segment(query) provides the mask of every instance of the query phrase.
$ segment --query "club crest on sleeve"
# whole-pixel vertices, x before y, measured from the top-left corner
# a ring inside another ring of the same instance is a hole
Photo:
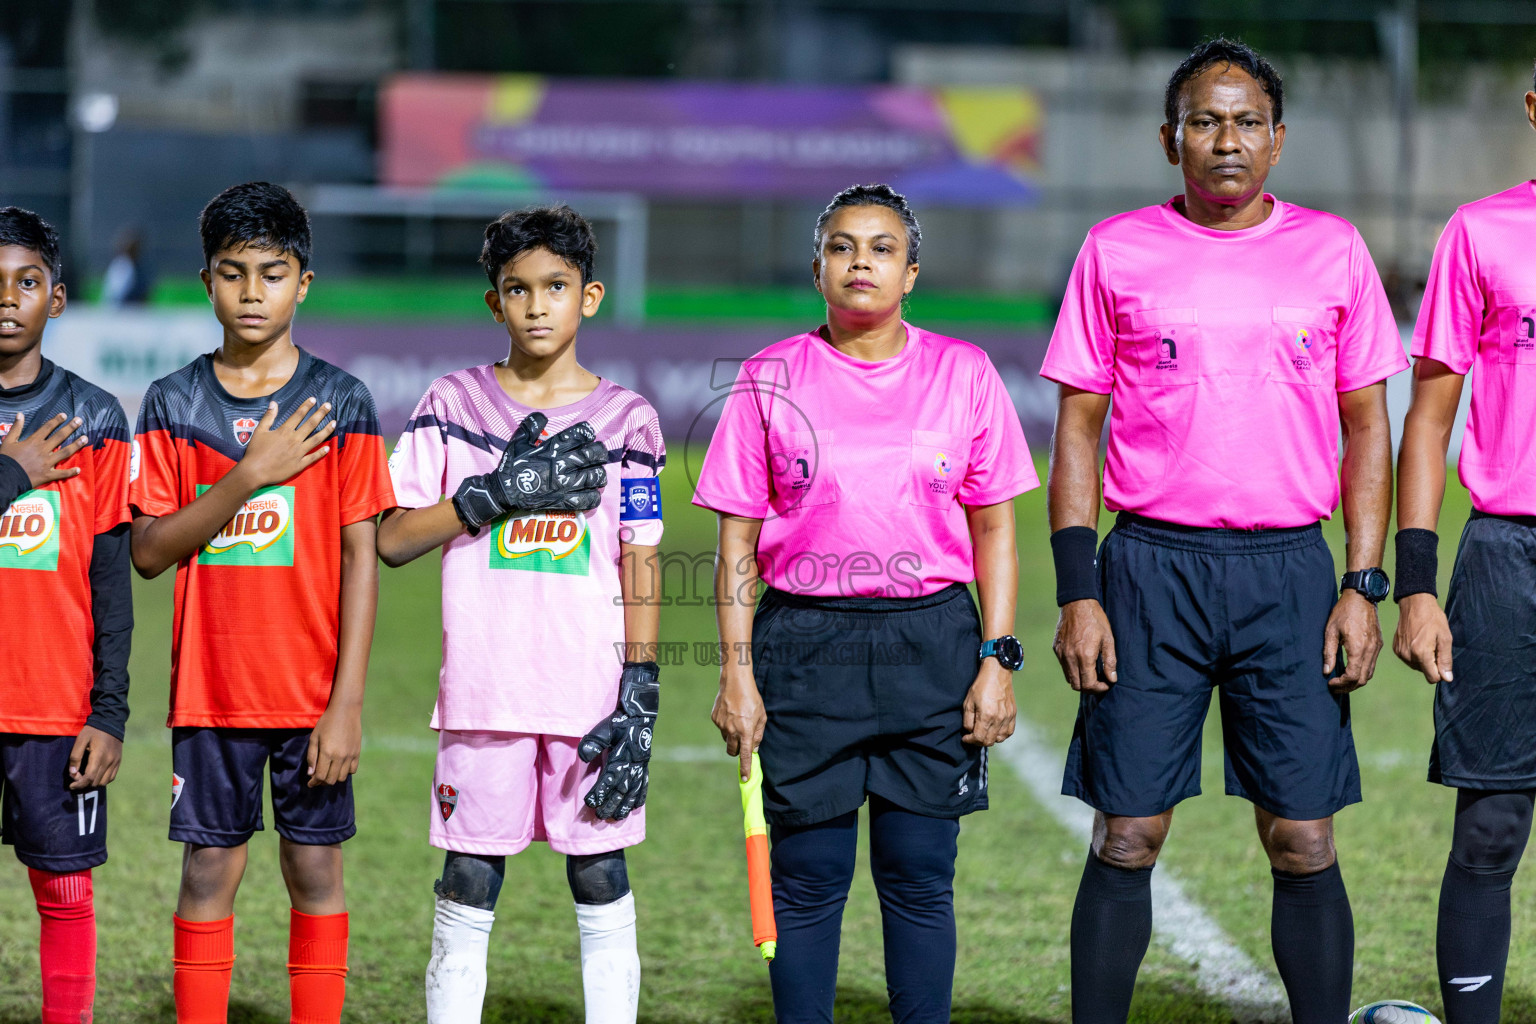
[[[236,441],[243,446],[248,444],[257,426],[257,420],[247,417],[240,417],[232,420],[232,427]]]
[[[459,798],[456,788],[446,783],[441,783],[436,786],[436,795],[439,808],[442,817],[445,822],[452,816]]]

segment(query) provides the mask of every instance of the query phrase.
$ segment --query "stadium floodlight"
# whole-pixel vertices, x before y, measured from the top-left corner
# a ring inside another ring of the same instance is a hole
[[[85,92],[77,95],[74,100],[73,111],[76,123],[81,130],[88,133],[97,134],[108,131],[115,125],[119,112],[119,99],[116,94],[105,92]]]

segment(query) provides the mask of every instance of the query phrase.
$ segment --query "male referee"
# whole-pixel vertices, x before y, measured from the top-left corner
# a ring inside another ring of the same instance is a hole
[[[1399,457],[1400,499],[1396,540],[1400,617],[1393,650],[1437,688],[1429,780],[1457,789],[1453,839],[1441,889],[1436,946],[1447,1024],[1497,1024],[1511,932],[1510,885],[1529,837],[1536,786],[1536,699],[1529,638],[1536,634],[1536,451],[1530,443],[1530,390],[1536,381],[1536,265],[1530,258],[1530,239],[1536,231],[1536,183],[1528,182],[1457,209],[1438,241],[1413,341],[1414,388]],[[1465,376],[1474,367],[1470,414],[1459,457],[1459,476],[1470,492],[1473,510],[1463,532],[1444,611],[1436,604],[1438,521],[1445,485],[1447,452]],[[1527,118],[1536,127],[1535,91],[1524,94]]]
[[[1182,197],[1108,219],[1091,229],[1077,259],[1041,374],[1061,385],[1048,495],[1061,612],[1054,647],[1069,684],[1082,694],[1063,787],[1099,812],[1072,919],[1072,995],[1074,1024],[1124,1024],[1152,925],[1150,875],[1179,801],[1199,793],[1201,735],[1213,688],[1220,693],[1228,793],[1249,799],[1274,878],[1272,945],[1296,1024],[1339,1024],[1350,1010],[1353,920],[1333,846],[1332,814],[1361,798],[1347,693],[1369,681],[1382,643],[1375,605],[1389,591],[1380,563],[1391,503],[1391,446],[1383,380],[1408,366],[1391,312],[1365,244],[1341,218],[1284,203],[1262,189],[1284,143],[1281,80],[1271,65],[1243,44],[1220,39],[1198,46],[1168,81],[1160,143],[1185,180]],[[1339,437],[1349,566],[1340,591],[1319,523],[1340,504]],[[1119,516],[1094,561],[1099,495],[1097,447],[1107,412],[1111,415],[1103,500]]]

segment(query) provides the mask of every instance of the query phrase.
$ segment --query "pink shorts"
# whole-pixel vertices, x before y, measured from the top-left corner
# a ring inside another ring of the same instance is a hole
[[[643,806],[618,823],[599,819],[582,800],[597,780],[602,761],[584,764],[577,755],[578,738],[552,735],[456,730],[440,730],[432,797],[430,840],[433,846],[459,852],[486,855],[511,855],[523,851],[533,840],[547,841],[554,851],[566,854],[606,853],[640,843],[646,835]]]

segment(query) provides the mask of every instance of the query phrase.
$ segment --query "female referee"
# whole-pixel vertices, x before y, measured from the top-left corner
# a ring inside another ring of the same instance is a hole
[[[769,347],[744,362],[706,456],[693,501],[718,513],[717,618],[725,659],[712,718],[746,776],[754,748],[761,754],[779,940],[770,971],[776,1018],[782,1024],[832,1021],[842,912],[854,870],[858,807],[869,801],[872,873],[882,907],[886,972],[892,1017],[899,1024],[948,1022],[956,951],[953,884],[960,816],[987,807],[986,748],[1012,734],[1016,714],[1010,674],[1023,660],[1013,629],[1018,570],[1011,499],[1039,485],[1018,418],[995,368],[981,349],[904,323],[901,304],[917,280],[920,229],[903,196],[882,184],[840,192],[816,221],[813,276],[828,308],[826,325]],[[966,585],[974,579],[980,599],[980,617]]]

